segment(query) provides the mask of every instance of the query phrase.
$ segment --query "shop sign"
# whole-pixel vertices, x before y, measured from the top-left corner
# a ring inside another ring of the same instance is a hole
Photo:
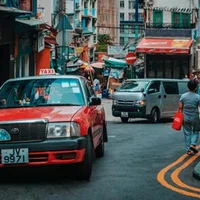
[[[23,10],[27,11],[31,11],[34,9],[32,8],[33,2],[32,1],[34,0],[28,0],[30,1],[26,0],[20,0],[20,9]]]
[[[38,52],[42,51],[45,47],[44,37],[42,33],[43,32],[39,32],[38,35],[38,39],[37,52]]]
[[[107,48],[108,52],[109,57],[111,55],[121,55],[125,56],[128,52],[128,48],[124,50],[124,46],[117,45],[119,46],[108,46],[108,50]]]

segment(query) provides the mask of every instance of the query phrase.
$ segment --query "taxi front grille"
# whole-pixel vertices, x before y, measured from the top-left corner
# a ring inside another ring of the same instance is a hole
[[[43,122],[31,122],[27,123],[20,122],[22,123],[17,122],[19,123],[4,123],[6,124],[0,123],[0,129],[3,129],[7,131],[10,135],[11,139],[10,141],[6,141],[6,143],[13,142],[18,142],[37,141],[41,141],[45,139],[46,137],[46,127],[47,123]]]

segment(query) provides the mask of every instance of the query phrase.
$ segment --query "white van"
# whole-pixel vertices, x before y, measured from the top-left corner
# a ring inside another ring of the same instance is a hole
[[[120,117],[122,122],[124,123],[128,122],[129,118],[145,118],[150,119],[154,123],[158,122],[160,118],[169,118],[173,117],[178,108],[179,100],[180,96],[184,93],[188,91],[188,87],[187,86],[188,80],[172,79],[126,79],[121,85],[121,86],[116,89],[112,97],[113,101],[112,110],[112,115],[115,117]]]

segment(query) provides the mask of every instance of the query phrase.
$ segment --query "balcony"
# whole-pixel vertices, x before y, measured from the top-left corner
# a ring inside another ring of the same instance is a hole
[[[145,36],[148,37],[192,37],[192,29],[194,29],[195,28],[195,24],[180,24],[160,23],[157,24],[153,23],[146,23]]]
[[[177,23],[178,24],[170,23],[146,23],[146,28],[149,29],[153,28],[154,30],[154,28],[157,29],[193,29],[195,28],[195,24],[187,24],[189,23],[185,24]]]
[[[81,27],[83,28],[83,34],[86,35],[92,35],[93,33],[93,32],[92,28],[85,27]]]
[[[92,8],[92,17],[95,18],[97,17],[96,13],[96,9],[94,8]]]
[[[88,8],[84,8],[83,13],[83,15],[88,16],[89,13]]]
[[[74,23],[75,27],[80,27],[81,25],[81,21],[79,19],[75,19],[75,25]]]
[[[82,12],[82,16],[84,17],[88,17],[91,18],[92,16],[92,15],[88,8],[84,8]]]

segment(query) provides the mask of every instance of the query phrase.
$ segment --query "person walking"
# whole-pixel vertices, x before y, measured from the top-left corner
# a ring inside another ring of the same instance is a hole
[[[198,153],[198,149],[197,151],[196,146],[199,136],[199,111],[200,101],[200,97],[196,92],[198,84],[197,81],[193,80],[190,80],[187,85],[189,90],[189,91],[185,93],[180,97],[179,108],[178,110],[183,113],[184,117],[183,126],[183,130],[185,138],[186,152],[189,156],[190,155]]]

